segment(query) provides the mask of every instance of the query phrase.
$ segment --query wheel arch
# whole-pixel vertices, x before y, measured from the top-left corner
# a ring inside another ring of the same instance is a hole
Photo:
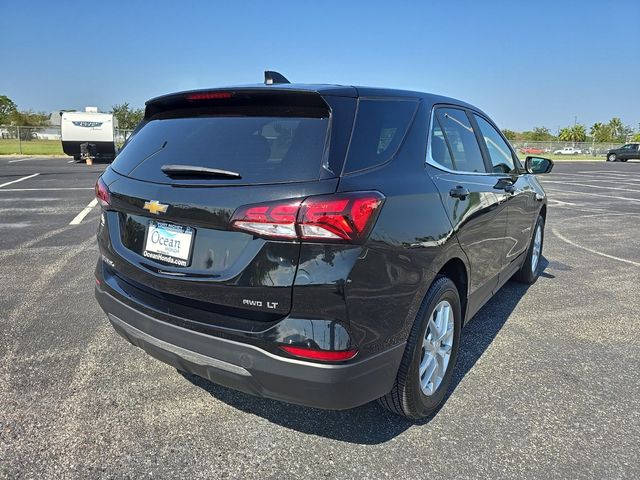
[[[462,310],[462,320],[465,321],[467,310],[469,282],[469,276],[466,264],[460,257],[452,257],[440,268],[436,276],[436,279],[440,275],[448,277],[455,284],[459,294]]]
[[[539,215],[542,216],[542,217],[546,224],[547,207],[546,203],[544,204],[543,204],[540,210]]]

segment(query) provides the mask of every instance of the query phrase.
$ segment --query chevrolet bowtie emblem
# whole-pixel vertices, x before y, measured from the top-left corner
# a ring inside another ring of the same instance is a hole
[[[158,201],[153,200],[145,203],[143,207],[143,208],[149,211],[150,213],[155,214],[164,213],[167,211],[168,205],[159,203]]]

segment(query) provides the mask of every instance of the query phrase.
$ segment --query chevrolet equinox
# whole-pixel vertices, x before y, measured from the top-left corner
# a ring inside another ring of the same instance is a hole
[[[324,409],[348,409],[376,399],[392,412],[417,420],[434,412],[447,393],[459,348],[461,328],[512,277],[531,284],[539,277],[547,204],[545,193],[533,174],[550,172],[552,161],[528,156],[523,166],[505,137],[485,113],[471,105],[451,98],[418,92],[348,86],[291,84],[277,72],[267,72],[265,84],[174,93],[147,101],[144,118],[117,157],[96,182],[96,196],[103,208],[97,234],[101,254],[96,267],[96,298],[116,331],[130,342],[175,368],[251,394]]]

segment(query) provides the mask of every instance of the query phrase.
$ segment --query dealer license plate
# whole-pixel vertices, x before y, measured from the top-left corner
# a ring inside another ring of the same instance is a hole
[[[169,224],[162,222],[150,221],[148,226],[145,247],[143,252],[143,256],[156,260],[178,266],[187,267],[190,262],[191,249],[194,233],[194,229],[190,227]]]

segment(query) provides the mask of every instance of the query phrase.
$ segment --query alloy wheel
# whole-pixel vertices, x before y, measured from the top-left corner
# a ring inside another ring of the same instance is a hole
[[[422,346],[422,353],[419,368],[419,376],[420,386],[423,393],[428,396],[433,395],[438,389],[446,373],[452,351],[454,336],[454,320],[453,309],[451,305],[448,301],[444,300],[439,302],[432,313],[428,323]]]
[[[535,236],[534,236],[532,252],[531,268],[533,273],[537,271],[539,259],[541,251],[542,241],[542,231],[541,226],[538,225],[536,228]]]

